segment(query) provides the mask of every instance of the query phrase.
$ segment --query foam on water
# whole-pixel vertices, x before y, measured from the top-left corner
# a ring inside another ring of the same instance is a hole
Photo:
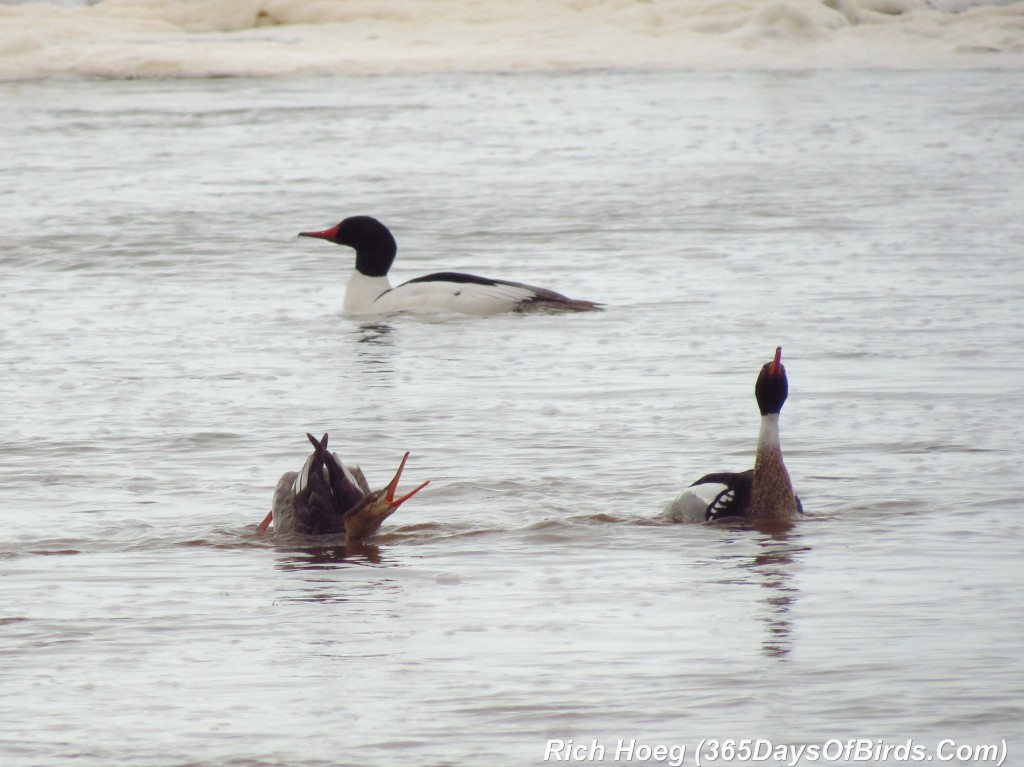
[[[914,0],[738,0],[734,2],[640,2],[636,0],[526,0],[512,4],[496,0],[435,0],[431,2],[319,0],[108,0],[91,6],[46,4],[0,5],[0,78],[13,79],[68,75],[110,77],[192,77],[266,75],[319,72],[368,73],[430,71],[542,70],[592,68],[787,69],[859,68],[907,69],[1016,68],[1024,66],[1024,6]]]

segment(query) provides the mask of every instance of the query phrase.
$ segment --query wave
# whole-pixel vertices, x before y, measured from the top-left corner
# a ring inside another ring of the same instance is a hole
[[[368,73],[482,71],[548,71],[610,68],[714,70],[723,69],[959,69],[1024,67],[1024,3],[981,3],[965,0],[578,0],[423,0],[413,3],[402,0],[106,0],[91,5],[66,0],[62,3],[0,4],[0,78],[9,80],[67,76],[116,78],[262,76],[308,73]]]

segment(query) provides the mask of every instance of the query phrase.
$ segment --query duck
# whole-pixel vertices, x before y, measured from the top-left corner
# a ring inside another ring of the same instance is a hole
[[[726,519],[744,519],[758,526],[788,525],[803,513],[802,505],[794,490],[783,456],[779,432],[779,416],[788,395],[788,379],[781,359],[782,349],[777,346],[773,360],[762,366],[755,384],[755,396],[761,415],[760,431],[753,469],[740,472],[723,471],[706,474],[690,485],[666,509],[666,516],[673,522],[714,522]]]
[[[355,268],[348,281],[343,307],[346,314],[357,315],[402,312],[448,312],[472,315],[488,315],[511,312],[523,313],[541,311],[576,312],[599,310],[601,305],[592,301],[572,299],[554,291],[517,282],[488,278],[457,272],[438,272],[415,278],[393,288],[387,276],[397,254],[397,243],[389,228],[372,216],[359,215],[346,218],[335,226],[321,231],[300,232],[298,236],[321,239],[353,248],[356,253]]]
[[[335,454],[327,449],[329,436],[325,433],[319,441],[307,432],[307,438],[314,448],[299,472],[290,471],[283,474],[275,487],[271,510],[256,529],[263,533],[273,521],[275,534],[294,534],[316,536],[344,534],[346,544],[359,544],[376,534],[384,521],[402,505],[429,484],[428,480],[400,498],[394,496],[410,453],[406,452],[391,482],[383,489],[372,492],[361,469],[357,465],[347,466]]]

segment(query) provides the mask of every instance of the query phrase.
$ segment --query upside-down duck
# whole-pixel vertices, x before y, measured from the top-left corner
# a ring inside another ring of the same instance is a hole
[[[257,529],[266,530],[272,520],[276,534],[329,535],[344,533],[346,544],[359,543],[376,534],[384,520],[428,484],[428,480],[400,498],[394,497],[409,454],[405,454],[391,482],[382,490],[372,491],[359,466],[345,466],[336,454],[327,450],[328,433],[319,440],[307,432],[307,437],[313,446],[313,451],[299,472],[285,472],[277,483],[273,496],[272,509]]]

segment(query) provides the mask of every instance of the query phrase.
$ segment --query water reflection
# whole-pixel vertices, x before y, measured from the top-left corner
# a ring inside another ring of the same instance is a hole
[[[358,363],[355,367],[359,375],[365,376],[370,380],[362,381],[363,385],[373,386],[390,385],[394,374],[395,326],[381,321],[368,321],[358,323],[349,337],[355,342],[351,347],[351,357]]]
[[[747,566],[753,569],[761,586],[768,591],[761,601],[765,608],[762,613],[765,626],[765,635],[762,645],[762,653],[768,657],[785,658],[792,649],[792,628],[791,609],[801,593],[793,581],[794,555],[809,548],[799,545],[799,535],[787,529],[767,534],[756,542],[760,550]]]
[[[349,545],[342,542],[329,544],[319,545],[277,547],[283,556],[278,559],[276,568],[285,571],[316,570],[344,566],[367,564],[378,565],[386,562],[379,547],[372,544],[359,544]]]
[[[275,602],[336,604],[353,601],[363,603],[368,599],[379,599],[382,591],[391,591],[396,587],[391,581],[369,574],[371,570],[386,561],[377,545],[346,545],[342,542],[336,541],[328,544],[297,546],[277,546],[281,555],[276,562],[276,569],[296,576],[282,580],[282,593]],[[365,568],[361,573],[354,568]]]
[[[390,347],[394,345],[394,339],[390,336],[394,332],[394,328],[390,323],[379,321],[359,323],[357,330],[357,341],[362,344]]]

